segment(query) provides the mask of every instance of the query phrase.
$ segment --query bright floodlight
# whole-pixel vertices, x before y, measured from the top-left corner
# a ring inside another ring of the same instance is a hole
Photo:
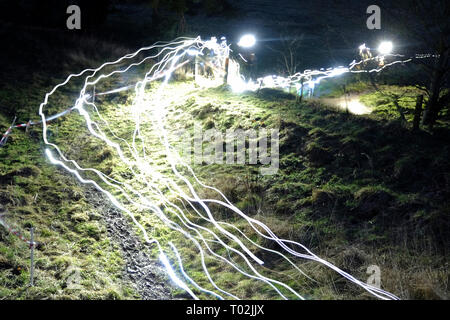
[[[380,54],[385,55],[390,54],[392,52],[393,46],[392,42],[388,41],[384,41],[379,45],[378,50]]]
[[[254,46],[256,42],[256,40],[254,36],[250,34],[242,36],[238,44],[238,46],[242,47],[247,48]]]

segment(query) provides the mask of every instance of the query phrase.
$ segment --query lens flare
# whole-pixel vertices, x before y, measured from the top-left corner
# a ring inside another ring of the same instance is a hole
[[[247,35],[242,36],[240,40],[237,45],[244,48],[248,48],[253,47],[256,43],[256,39],[254,35],[249,34]]]
[[[378,52],[382,55],[387,55],[391,53],[393,49],[393,43],[389,41],[385,41],[381,43],[380,44],[378,48]]]

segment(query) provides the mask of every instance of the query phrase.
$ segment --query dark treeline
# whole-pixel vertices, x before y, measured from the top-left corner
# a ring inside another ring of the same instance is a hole
[[[90,31],[94,31],[102,26],[105,22],[109,14],[118,10],[118,7],[125,5],[142,5],[152,8],[153,25],[157,28],[162,19],[172,15],[176,18],[178,24],[183,19],[185,14],[193,15],[202,14],[209,16],[229,13],[233,9],[227,0],[127,0],[123,1],[113,0],[98,0],[94,1],[88,0],[27,0],[9,1],[5,0],[0,2],[0,20],[11,22],[23,25],[56,28],[64,28],[67,17],[65,14],[67,7],[71,5],[78,5],[81,9],[83,17],[83,29]]]
[[[0,5],[0,19],[22,25],[52,28],[61,28],[65,27],[67,18],[66,11],[67,7],[71,5],[77,5],[82,8],[83,20],[83,27],[87,30],[91,30],[96,28],[105,22],[112,4],[111,0],[98,0],[94,1],[84,0],[20,0],[16,1],[2,1]]]

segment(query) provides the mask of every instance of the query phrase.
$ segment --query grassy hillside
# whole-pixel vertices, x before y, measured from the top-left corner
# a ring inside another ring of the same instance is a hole
[[[0,231],[0,295],[2,299],[29,299],[106,298],[110,299],[137,297],[131,286],[122,279],[124,265],[118,245],[108,238],[105,224],[101,215],[86,199],[86,191],[69,176],[58,170],[46,161],[43,155],[40,140],[34,130],[28,135],[18,130],[14,132],[6,147],[0,149],[0,209],[6,221],[19,229],[24,236],[29,238],[29,227],[35,226],[37,239],[40,245],[36,251],[36,278],[34,287],[27,289],[29,278],[29,247],[18,238],[10,234],[2,227]],[[1,127],[5,128],[6,120],[2,116]]]
[[[432,135],[426,132],[413,133],[396,122],[394,108],[375,93],[365,92],[365,85],[354,90],[367,94],[366,103],[381,111],[374,115],[356,116],[305,100],[299,105],[293,96],[278,91],[264,90],[257,94],[234,94],[225,88],[198,90],[191,81],[170,83],[166,94],[174,99],[166,121],[175,145],[174,131],[181,129],[192,130],[194,124],[223,131],[229,128],[280,128],[280,169],[275,176],[261,176],[258,166],[220,165],[193,165],[203,182],[217,187],[245,213],[266,223],[280,237],[301,242],[318,254],[361,280],[368,279],[367,269],[371,264],[380,266],[382,287],[404,299],[447,299],[449,291],[449,275],[448,271],[450,171],[449,149],[450,133],[444,126]],[[41,244],[36,253],[36,287],[26,289],[29,276],[29,250],[23,242],[0,227],[0,299],[112,299],[184,297],[183,293],[170,287],[158,272],[154,257],[139,256],[145,249],[137,244],[140,234],[117,212],[96,192],[77,183],[75,178],[47,162],[39,126],[27,132],[15,130],[5,147],[0,149],[0,212],[8,222],[27,236],[29,227],[35,226],[37,239]],[[93,39],[78,41],[61,34],[47,34],[48,30],[26,30],[22,51],[6,50],[0,53],[4,65],[0,70],[0,131],[5,132],[16,113],[19,123],[38,118],[37,111],[44,94],[69,74],[132,50]],[[131,177],[111,149],[89,138],[78,115],[72,114],[49,125],[51,140],[59,143],[65,152],[85,165],[95,167],[124,182]],[[292,266],[270,258],[264,273],[280,278],[310,299],[353,299],[370,297],[334,273],[313,263],[299,260],[295,261],[315,282],[292,271]],[[165,245],[170,240],[182,247],[181,254],[189,259],[184,266],[200,284],[207,284],[200,271],[198,254],[175,233],[144,212],[135,212],[139,220]],[[217,284],[245,298],[274,298],[274,293],[263,286],[242,278],[234,270],[210,262]],[[128,135],[133,129],[129,120],[131,95],[125,92],[103,98],[101,113],[112,122],[116,133]],[[54,108],[60,110],[71,103],[77,88],[73,84],[54,98]],[[163,173],[171,174],[161,148],[151,142],[148,150]],[[256,239],[255,233],[241,220],[217,209],[218,216],[244,230],[249,238]],[[7,43],[19,41],[5,29],[2,35]],[[146,283],[137,281],[144,276],[152,283],[152,292],[145,291]],[[147,264],[153,264],[151,272],[142,275],[140,269]],[[156,138],[149,125],[146,131],[150,142]],[[35,50],[46,45],[53,50]],[[203,190],[201,196],[213,196]]]
[[[449,168],[448,130],[435,137],[423,132],[414,134],[394,122],[368,116],[355,116],[306,101],[297,105],[294,97],[277,91],[264,90],[257,94],[234,94],[223,88],[198,91],[191,82],[177,82],[170,85],[167,95],[180,97],[173,105],[168,116],[168,127],[173,131],[184,128],[191,129],[194,123],[206,129],[214,127],[224,131],[228,128],[280,128],[280,170],[276,176],[261,176],[257,167],[233,165],[195,165],[194,169],[204,182],[222,190],[228,198],[247,214],[266,223],[281,237],[301,242],[326,259],[361,279],[367,279],[366,269],[370,265],[380,265],[382,286],[402,298],[446,298],[448,291],[448,227]],[[93,207],[87,191],[69,176],[45,161],[39,129],[35,127],[28,134],[16,130],[5,148],[0,149],[1,210],[7,212],[6,219],[24,232],[32,225],[36,227],[38,241],[43,244],[37,251],[36,287],[25,290],[28,276],[28,250],[24,244],[1,228],[0,257],[1,297],[6,298],[133,298],[139,295],[124,274],[124,256],[117,243],[106,231],[107,225],[101,209]],[[71,115],[50,126],[51,133],[67,154],[78,159],[84,165],[94,166],[115,177],[126,176],[124,168],[109,149],[86,137],[76,116]],[[332,272],[311,262],[297,261],[298,265],[318,282],[313,282],[292,272],[290,266],[278,261],[269,261],[269,270],[310,298],[364,298],[368,296]],[[218,284],[246,298],[273,298],[273,292],[242,278],[231,269],[211,263]],[[132,130],[126,116],[129,101],[126,92],[104,101],[102,114],[115,123],[116,133],[126,134]],[[184,240],[144,213],[136,213],[140,222],[153,227],[151,234],[165,243],[169,241],[182,245]],[[200,261],[194,250],[186,246],[180,253],[190,258],[185,267],[201,285],[206,283],[201,275]],[[226,214],[223,218],[243,229],[251,239],[257,235],[240,219]],[[81,288],[68,288],[67,283],[76,270],[81,270]],[[148,149],[161,167],[167,166],[160,150],[152,145]],[[1,116],[1,130],[5,129],[11,119]],[[10,87],[3,95],[15,94]],[[86,141],[78,146],[75,141]]]
[[[319,254],[364,280],[367,266],[372,264],[379,265],[382,271],[382,286],[404,298],[445,298],[448,291],[448,260],[445,255],[448,248],[448,196],[449,188],[448,131],[443,131],[438,137],[423,133],[413,134],[395,122],[383,120],[378,116],[354,116],[318,105],[312,105],[307,101],[299,105],[295,103],[294,97],[276,91],[264,90],[259,94],[235,95],[220,89],[214,89],[190,98],[178,113],[184,115],[190,112],[191,116],[181,122],[188,126],[190,117],[202,122],[205,128],[215,127],[224,130],[228,128],[281,128],[280,171],[275,176],[260,176],[258,168],[221,165],[196,166],[204,180],[219,188],[246,213],[267,223],[280,237],[299,241],[311,247]],[[362,298],[361,293],[348,285],[334,274],[319,268],[310,274],[319,284],[297,279],[312,298]],[[285,267],[274,263],[274,268],[281,272]],[[300,263],[307,271],[311,265]],[[290,280],[294,288],[300,284]],[[245,226],[236,220],[235,224]]]

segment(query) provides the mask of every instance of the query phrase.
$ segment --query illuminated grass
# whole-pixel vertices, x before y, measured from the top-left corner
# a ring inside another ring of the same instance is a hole
[[[406,195],[417,191],[414,185],[407,190],[400,188],[398,178],[404,179],[412,166],[407,157],[409,138],[397,135],[389,141],[383,142],[386,132],[405,132],[397,127],[379,124],[370,117],[356,117],[304,103],[298,106],[291,98],[281,100],[255,94],[235,95],[221,88],[206,90],[194,95],[191,82],[171,84],[169,89],[180,97],[167,119],[171,130],[192,128],[194,122],[207,127],[213,125],[218,129],[274,127],[281,127],[281,167],[277,176],[260,177],[258,171],[247,166],[197,165],[193,168],[204,182],[220,188],[228,198],[247,214],[257,217],[271,227],[277,235],[311,245],[315,252],[346,268],[357,277],[363,279],[367,277],[364,267],[370,264],[380,264],[390,278],[383,280],[384,288],[407,297],[432,295],[437,279],[443,279],[441,257],[425,251],[428,260],[418,260],[416,255],[405,256],[406,272],[417,268],[416,262],[424,271],[429,260],[437,267],[429,278],[433,281],[426,289],[414,287],[414,283],[423,283],[425,278],[407,280],[394,271],[404,249],[389,243],[393,232],[389,225],[403,225],[395,211],[408,207],[414,208],[416,223],[429,220],[427,212],[435,212],[435,222],[441,219],[445,206],[430,202],[416,207],[417,199]],[[42,231],[41,237],[53,243],[52,250],[43,252],[38,264],[40,269],[47,270],[38,285],[42,290],[39,296],[33,289],[28,297],[50,296],[56,298],[126,298],[134,295],[118,278],[105,279],[119,273],[123,266],[116,249],[111,250],[103,240],[106,234],[96,224],[85,220],[89,205],[83,199],[83,191],[66,177],[62,178],[44,163],[37,145],[23,133],[18,133],[13,139],[1,171],[4,176],[24,165],[37,165],[40,169],[39,179],[22,177],[14,178],[14,188],[2,185],[18,204],[10,207],[18,212],[22,210],[27,218],[23,220],[23,225],[34,224]],[[141,187],[140,181],[129,180],[129,172],[118,160],[112,149],[106,148],[82,133],[82,124],[77,117],[70,116],[50,127],[57,141],[84,141],[82,145],[62,143],[63,151],[78,159],[83,166],[95,166],[113,177]],[[334,273],[309,262],[297,261],[298,265],[318,282],[312,282],[277,260],[268,261],[270,268],[261,271],[284,281],[309,298],[321,299],[338,298],[369,298],[359,290],[346,286]],[[170,230],[154,216],[136,210],[136,217],[146,228],[151,236],[159,239],[163,245],[172,240],[180,249],[186,269],[191,277],[204,287],[211,288],[201,269],[198,251],[185,245],[186,240]],[[247,280],[232,269],[209,259],[207,263],[217,284],[245,298],[273,299],[274,291],[262,284]],[[112,123],[115,134],[129,138],[131,132],[126,95],[120,94],[116,102],[105,103],[101,113]],[[75,293],[61,288],[68,275],[63,273],[71,266],[83,266],[84,291]],[[154,142],[156,137],[148,129],[148,152],[157,167],[166,174],[170,172],[164,159],[164,151]],[[358,242],[364,253],[364,263],[356,267],[346,263],[344,251]],[[225,212],[216,211],[219,218],[233,223],[261,245],[265,245],[246,224]],[[24,297],[20,290],[26,282],[26,271],[3,289],[5,296]],[[26,265],[27,249],[17,258],[17,253],[6,250],[7,245],[1,252],[5,261]],[[368,218],[361,215],[361,205],[370,205],[384,209],[376,216]],[[37,206],[31,206],[33,192],[46,187],[46,197]],[[327,162],[321,164],[313,154],[318,149],[325,149],[331,155]],[[388,205],[378,198],[381,190],[388,190],[393,196]],[[63,256],[65,247],[70,243],[76,243],[75,250],[68,256]],[[376,257],[385,249],[391,256],[386,261]],[[423,150],[423,156],[437,155],[431,144],[430,151]],[[408,292],[399,290],[408,280],[411,286]],[[96,268],[107,270],[107,273],[95,273]],[[52,228],[48,228],[50,218],[54,220]],[[168,254],[172,262],[176,261],[174,255]],[[395,149],[394,160],[388,160]],[[397,174],[396,179],[391,178],[390,172]],[[212,298],[201,293],[201,298]],[[21,247],[15,241],[11,246]],[[427,144],[425,137],[420,143]],[[19,163],[12,161],[14,155]],[[103,261],[99,268],[97,260]],[[445,153],[440,158],[445,162]],[[0,272],[7,275],[9,270]]]

